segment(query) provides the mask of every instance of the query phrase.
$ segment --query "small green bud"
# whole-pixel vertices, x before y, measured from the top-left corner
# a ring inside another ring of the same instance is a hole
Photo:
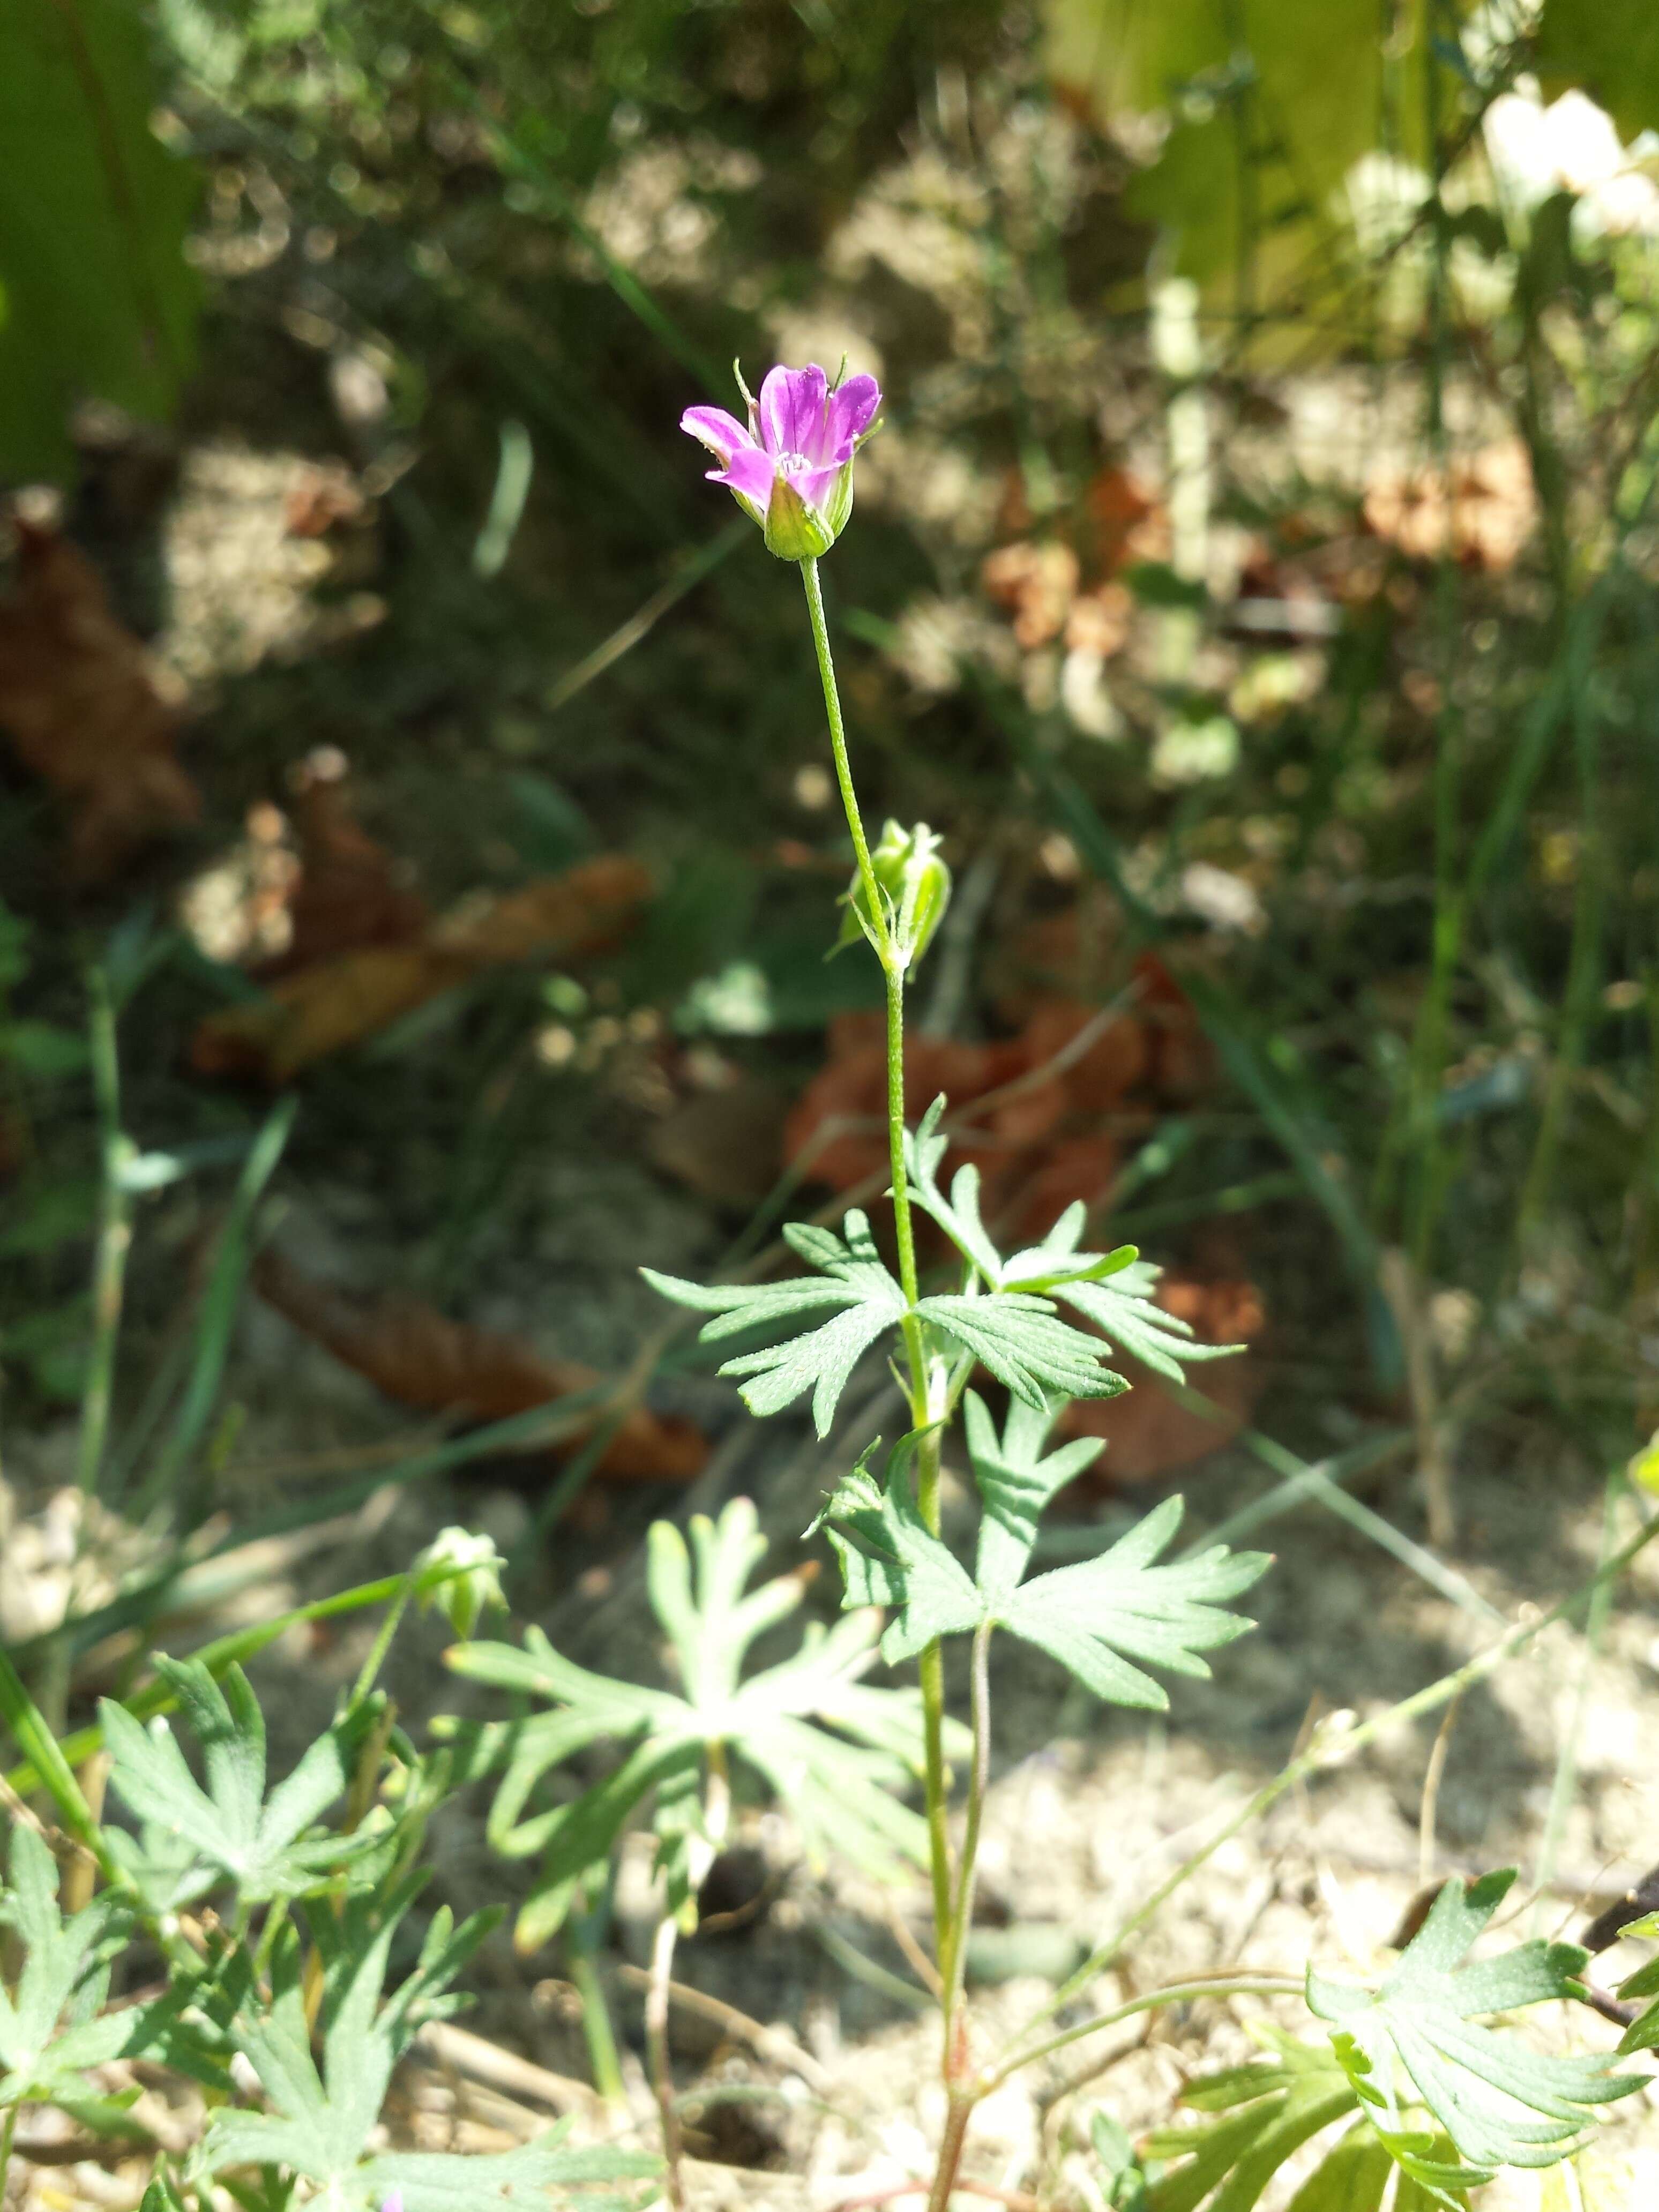
[[[441,1531],[416,1559],[413,1569],[417,1598],[422,1610],[438,1609],[463,1639],[471,1638],[485,1608],[491,1607],[505,1609],[507,1602],[500,1584],[500,1573],[506,1565],[490,1538],[453,1525]]]
[[[871,855],[874,876],[886,910],[884,917],[899,969],[907,970],[921,960],[947,908],[952,883],[949,868],[939,855],[939,838],[923,823],[908,830],[890,817]],[[883,946],[880,921],[871,914],[862,880],[856,873],[842,902],[845,910],[836,950],[855,941],[861,932],[879,953]]]

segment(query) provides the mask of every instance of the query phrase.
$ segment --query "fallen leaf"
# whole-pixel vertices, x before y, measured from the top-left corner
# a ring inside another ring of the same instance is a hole
[[[374,945],[400,945],[419,941],[430,919],[424,902],[408,886],[396,857],[368,835],[356,820],[344,757],[335,747],[319,747],[292,773],[292,820],[301,866],[287,896],[290,939],[281,955],[259,971],[267,977],[296,972],[336,954]]]
[[[1383,466],[1374,472],[1363,497],[1363,519],[1375,536],[1392,544],[1410,561],[1440,560],[1448,552],[1462,567],[1497,574],[1511,568],[1534,527],[1537,504],[1526,447],[1518,438],[1491,444],[1443,469],[1431,464],[1411,471]]]
[[[259,1296],[300,1330],[402,1406],[453,1413],[479,1422],[496,1421],[594,1388],[603,1378],[580,1363],[547,1358],[521,1339],[450,1320],[423,1302],[398,1293],[360,1299],[305,1273],[276,1251],[267,1249],[255,1264],[252,1278]],[[625,1417],[598,1462],[598,1473],[617,1480],[690,1480],[700,1472],[708,1456],[707,1441],[690,1421],[636,1407]]]
[[[906,1112],[913,1122],[939,1093],[945,1093],[960,1125],[945,1162],[946,1175],[968,1160],[980,1167],[986,1214],[1005,1237],[1018,1242],[1040,1237],[1073,1200],[1096,1209],[1107,1200],[1120,1164],[1123,1135],[1151,1118],[1151,1085],[1176,1033],[1164,1036],[1163,997],[1176,988],[1161,970],[1152,989],[1151,1018],[1126,1012],[1113,1018],[1077,1052],[1084,1032],[1099,1021],[1101,1008],[1057,996],[1032,1001],[1018,1036],[990,1044],[968,1044],[919,1036],[906,1039]],[[784,1128],[784,1153],[807,1179],[841,1191],[884,1177],[886,1169],[884,1024],[879,1014],[841,1016],[830,1027],[829,1061],[797,1102]]]
[[[1085,495],[1085,504],[1093,528],[1100,562],[1109,576],[1135,562],[1168,561],[1170,547],[1169,520],[1164,507],[1132,471],[1110,465],[1100,471],[1091,482]]]
[[[72,808],[70,842],[71,870],[83,882],[105,879],[128,854],[159,833],[194,823],[201,811],[200,794],[174,755],[180,716],[156,689],[143,647],[112,612],[102,578],[83,552],[58,532],[15,518],[18,586],[0,609],[0,720],[24,764],[61,792]]]
[[[1069,546],[1056,539],[1040,542],[1020,541],[1001,547],[986,556],[981,569],[981,582],[988,596],[1012,612],[1014,636],[1018,644],[1028,651],[1058,636],[1064,626],[1079,585],[1080,571],[1077,556]]]
[[[1060,1417],[1065,1434],[1104,1437],[1109,1446],[1091,1478],[1103,1486],[1146,1480],[1191,1464],[1228,1443],[1248,1421],[1263,1384],[1259,1362],[1246,1351],[1235,1358],[1202,1364],[1190,1371],[1190,1384],[1220,1410],[1220,1419],[1212,1418],[1179,1403],[1165,1383],[1131,1357],[1115,1355],[1111,1363],[1133,1385],[1128,1393],[1111,1401],[1074,1401]],[[1161,1279],[1154,1294],[1158,1305],[1189,1322],[1200,1344],[1251,1344],[1260,1339],[1267,1323],[1260,1293],[1249,1281],[1205,1279],[1171,1272]]]
[[[651,1127],[647,1147],[653,1164],[714,1205],[747,1210],[762,1202],[772,1189],[782,1168],[782,1136],[787,1103],[778,1089],[761,1077],[744,1075],[723,1088],[695,1091]]]
[[[191,1064],[203,1074],[251,1078],[279,1087],[320,1058],[371,1036],[405,1013],[492,966],[530,957],[575,957],[603,949],[626,930],[651,890],[651,878],[641,864],[623,855],[590,860],[554,878],[500,896],[476,896],[428,925],[418,940],[404,945],[371,945],[336,955],[277,979],[267,997],[218,1011],[199,1024],[191,1043]]]

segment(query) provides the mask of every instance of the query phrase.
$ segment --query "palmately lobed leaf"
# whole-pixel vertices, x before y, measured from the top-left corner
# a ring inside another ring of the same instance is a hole
[[[459,1673],[551,1702],[557,1710],[472,1732],[464,1753],[469,1774],[504,1769],[488,1826],[495,1846],[518,1856],[540,1852],[544,1863],[515,1931],[521,1948],[534,1948],[562,1924],[586,1875],[609,1856],[622,1830],[649,1802],[676,1903],[690,1887],[702,1821],[701,1791],[710,1745],[721,1746],[766,1781],[793,1812],[811,1856],[841,1850],[868,1870],[891,1874],[900,1859],[926,1857],[926,1827],[902,1799],[921,1764],[921,1707],[912,1692],[875,1689],[863,1683],[880,1630],[873,1613],[842,1621],[830,1632],[812,1625],[793,1655],[746,1676],[744,1666],[756,1639],[799,1607],[805,1585],[792,1575],[747,1588],[766,1548],[751,1501],[732,1500],[716,1520],[694,1516],[687,1540],[669,1522],[655,1523],[647,1540],[647,1596],[668,1640],[684,1692],[646,1688],[594,1674],[556,1654],[537,1630],[527,1630],[523,1653],[502,1645],[460,1645],[446,1656]],[[624,1747],[621,1760],[600,1782],[562,1802],[535,1803],[542,1783],[574,1752],[605,1739]]]
[[[785,1239],[819,1274],[775,1284],[703,1286],[642,1268],[641,1273],[664,1297],[714,1316],[699,1332],[699,1341],[711,1343],[762,1328],[783,1340],[726,1359],[719,1372],[745,1378],[740,1394],[751,1412],[762,1417],[780,1412],[810,1392],[817,1433],[827,1435],[842,1391],[859,1360],[881,1334],[902,1322],[908,1310],[902,1291],[878,1257],[866,1216],[853,1209],[845,1216],[843,1238],[825,1229],[791,1224]],[[789,1331],[788,1324],[827,1310],[830,1316],[801,1331]]]
[[[1035,1531],[1034,1501],[1045,1485],[1062,1477],[1068,1462],[1060,1454],[1060,1470],[1036,1457],[1047,1419],[1022,1426],[1013,1415],[1000,1443],[983,1407],[971,1416],[970,1445],[981,1454],[991,1498],[1000,1498],[1006,1519],[999,1525],[988,1510],[975,1578],[921,1519],[908,1476],[907,1447],[891,1455],[884,1486],[874,1479],[868,1455],[829,1499],[821,1517],[842,1560],[848,1605],[881,1604],[893,1612],[881,1649],[890,1664],[914,1655],[938,1638],[997,1625],[1054,1656],[1083,1685],[1108,1702],[1157,1710],[1167,1705],[1167,1693],[1133,1659],[1189,1676],[1208,1675],[1201,1653],[1246,1632],[1253,1623],[1225,1609],[1224,1601],[1254,1584],[1271,1562],[1267,1555],[1216,1547],[1192,1559],[1156,1565],[1180,1526],[1182,1500],[1169,1499],[1102,1555],[1022,1583],[1017,1579]],[[1023,1497],[1014,1485],[1017,1474],[1032,1486]]]
[[[1597,2053],[1564,2057],[1535,2053],[1516,2038],[1481,2024],[1481,2016],[1583,1994],[1576,1977],[1587,1955],[1576,1946],[1530,1942],[1491,1959],[1466,1963],[1472,1946],[1491,1921],[1516,1878],[1510,1869],[1468,1885],[1449,1881],[1392,1972],[1374,1990],[1333,1983],[1309,1970],[1308,1999],[1311,2010],[1332,2025],[1333,2048],[1374,2116],[1378,2132],[1406,2172],[1444,2184],[1439,2166],[1416,2148],[1403,2113],[1413,2101],[1425,2106],[1462,2161],[1465,2188],[1505,2166],[1537,2167],[1553,2166],[1571,2153],[1599,2107],[1644,2087],[1644,2077],[1615,2073],[1613,2056]]]
[[[0,1929],[9,1929],[21,1955],[10,1990],[0,1980],[0,2110],[26,2101],[79,2106],[100,2102],[85,2071],[147,2047],[155,2021],[155,2008],[106,2013],[112,1961],[131,1938],[131,1916],[122,1900],[106,1893],[64,1921],[58,1904],[58,1869],[45,1841],[21,1823],[11,1829],[6,1885],[0,1891]]]
[[[99,1712],[115,1793],[157,1836],[169,1910],[228,1880],[246,1904],[309,1894],[354,1864],[366,1869],[384,1844],[381,1834],[368,1825],[350,1836],[311,1831],[347,1789],[356,1747],[373,1717],[364,1708],[347,1713],[307,1748],[291,1774],[265,1796],[266,1737],[257,1700],[240,1667],[228,1668],[222,1683],[198,1662],[176,1662],[161,1654],[155,1662],[203,1747],[204,1778],[198,1783],[167,1722],[160,1718],[147,1728],[112,1700],[100,1700]],[[112,1845],[143,1893],[161,1905],[156,1860],[137,1842],[112,1829]]]

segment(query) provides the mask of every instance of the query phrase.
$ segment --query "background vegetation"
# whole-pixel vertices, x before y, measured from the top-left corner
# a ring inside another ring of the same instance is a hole
[[[1037,1237],[1070,1201],[1168,1264],[1164,1304],[1239,1358],[1077,1418],[1109,1450],[1062,1508],[1087,1526],[1156,1500],[1185,1468],[1206,1518],[1315,1504],[1304,1530],[1478,1616],[1496,1555],[1547,1603],[1659,1414],[1659,32],[1636,0],[1518,3],[947,0],[0,0],[0,460],[12,518],[0,631],[1,1644],[54,1729],[149,1681],[149,1655],[240,1632],[294,1656],[293,1626],[452,1521],[489,1525],[527,1614],[626,1589],[647,1520],[747,1485],[771,1534],[798,1533],[782,1444],[740,1462],[728,1392],[635,1273],[773,1267],[782,1209],[880,1192],[879,978],[864,945],[822,959],[849,864],[793,579],[708,485],[677,418],[779,359],[875,369],[886,405],[826,579],[865,809],[941,831],[957,896],[916,998],[913,1111],[945,1090],[1001,1229]],[[1545,1794],[1545,1872],[1572,1807],[1572,1738]]]

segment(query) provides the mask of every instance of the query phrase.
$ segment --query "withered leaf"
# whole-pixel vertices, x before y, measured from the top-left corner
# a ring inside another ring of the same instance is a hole
[[[594,1388],[603,1378],[580,1363],[548,1358],[520,1338],[450,1320],[425,1302],[398,1293],[361,1299],[306,1273],[275,1250],[266,1250],[255,1265],[252,1279],[259,1295],[294,1325],[398,1403],[420,1409],[453,1413],[480,1422],[499,1420]],[[637,1407],[624,1418],[598,1462],[599,1473],[615,1480],[689,1480],[700,1472],[707,1456],[707,1441],[690,1421]]]
[[[131,851],[160,833],[193,823],[201,813],[200,794],[175,756],[180,715],[156,689],[142,643],[115,616],[99,572],[82,550],[58,532],[16,520],[18,588],[0,607],[0,720],[24,764],[61,793],[71,806],[70,847],[71,869],[82,881],[105,879]]]

